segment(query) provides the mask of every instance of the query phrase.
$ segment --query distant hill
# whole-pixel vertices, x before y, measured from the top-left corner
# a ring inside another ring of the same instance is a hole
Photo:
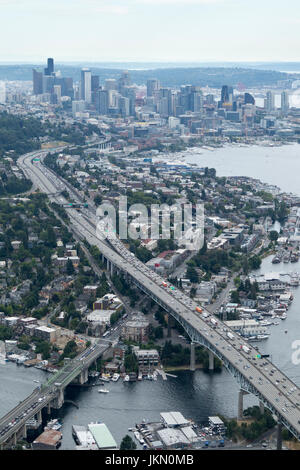
[[[155,78],[159,79],[162,85],[174,87],[184,84],[189,84],[201,86],[221,87],[224,84],[235,86],[240,83],[248,87],[276,84],[278,80],[286,80],[291,76],[287,73],[271,70],[264,70],[251,68],[231,67],[180,67],[160,68],[155,68],[144,70],[130,70],[130,74],[133,82],[139,85],[146,83],[147,79],[151,78]],[[32,80],[32,68],[36,68],[42,70],[41,66],[26,64],[22,65],[0,65],[0,80]],[[122,68],[105,68],[97,66],[91,66],[92,73],[100,76],[100,83],[104,83],[105,78],[118,78],[124,69]],[[74,65],[56,64],[56,70],[60,70],[63,76],[67,76],[72,77],[77,82],[80,78],[80,65]]]

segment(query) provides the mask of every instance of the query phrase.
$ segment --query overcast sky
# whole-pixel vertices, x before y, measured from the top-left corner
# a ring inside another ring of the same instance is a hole
[[[0,34],[1,46],[0,61],[42,62],[48,57],[54,57],[56,61],[190,61],[196,62],[209,61],[298,61],[300,48],[300,0],[0,0],[1,23]]]

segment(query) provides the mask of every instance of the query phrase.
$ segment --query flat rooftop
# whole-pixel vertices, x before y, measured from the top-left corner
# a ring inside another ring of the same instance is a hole
[[[172,411],[173,412],[164,412],[160,413],[161,417],[167,426],[171,427],[187,425],[190,422],[186,419],[184,417],[180,412],[176,412]]]
[[[104,423],[98,423],[94,424],[89,424],[88,427],[89,430],[93,436],[97,445],[99,449],[117,449],[117,444],[112,435],[107,427]]]
[[[34,443],[40,443],[48,445],[54,446],[58,443],[62,436],[61,432],[52,429],[44,431],[40,436],[39,436],[35,439]]]

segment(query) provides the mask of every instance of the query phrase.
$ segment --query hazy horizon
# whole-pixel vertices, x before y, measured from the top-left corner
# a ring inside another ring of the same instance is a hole
[[[298,0],[286,0],[283,6],[282,0],[249,0],[71,0],[53,0],[49,2],[45,0],[0,0],[2,22],[0,35],[1,43],[8,46],[1,51],[0,61],[7,63],[43,63],[44,57],[54,57],[57,63],[64,62],[159,62],[223,62],[225,57],[227,62],[296,62],[300,48],[300,37],[298,33],[300,6]]]

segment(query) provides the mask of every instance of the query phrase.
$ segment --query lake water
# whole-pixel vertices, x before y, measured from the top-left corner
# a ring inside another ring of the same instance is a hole
[[[244,147],[240,147],[236,145],[228,145],[220,149],[210,150],[201,149],[202,154],[188,154],[184,160],[189,163],[194,163],[202,167],[206,167],[215,168],[218,176],[247,176],[257,178],[264,182],[276,185],[286,192],[291,192],[300,195],[300,144],[292,144],[278,147],[248,146]]]

